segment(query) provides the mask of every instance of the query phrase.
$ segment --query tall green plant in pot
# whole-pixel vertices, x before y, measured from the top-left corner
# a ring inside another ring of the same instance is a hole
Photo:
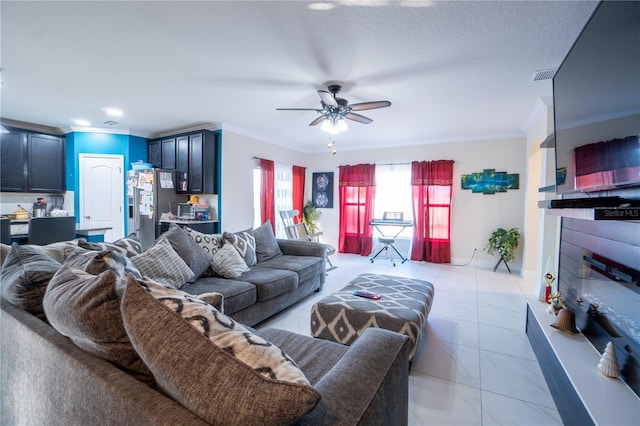
[[[517,228],[513,228],[506,230],[502,228],[498,228],[492,233],[484,250],[488,253],[492,255],[496,253],[501,257],[494,268],[494,272],[499,267],[500,262],[504,261],[506,268],[511,272],[507,263],[515,260],[516,251],[521,236]]]
[[[322,212],[315,207],[312,200],[308,200],[303,208],[303,221],[307,227],[308,231],[312,234],[318,232],[318,225],[315,223],[319,218]]]

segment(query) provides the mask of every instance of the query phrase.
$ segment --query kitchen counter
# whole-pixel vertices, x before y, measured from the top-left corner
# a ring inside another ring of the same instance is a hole
[[[84,238],[90,242],[100,242],[104,241],[104,235],[106,231],[112,229],[111,227],[83,227],[79,224],[76,224],[76,238]],[[22,219],[13,219],[11,222],[11,237],[13,241],[23,244],[27,242],[29,225],[30,219],[20,220]]]

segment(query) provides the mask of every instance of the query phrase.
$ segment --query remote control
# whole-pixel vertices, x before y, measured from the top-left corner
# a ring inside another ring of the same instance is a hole
[[[355,296],[363,297],[372,299],[377,300],[381,298],[381,294],[377,294],[364,290],[357,290],[352,293]]]

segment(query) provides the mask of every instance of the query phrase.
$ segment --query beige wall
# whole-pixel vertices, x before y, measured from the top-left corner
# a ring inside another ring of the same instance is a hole
[[[306,166],[307,159],[305,154],[261,141],[261,140],[223,129],[222,136],[222,171],[221,222],[223,231],[236,231],[252,227],[254,222],[253,215],[253,157],[263,158],[273,160],[278,162]]]
[[[525,138],[434,144],[386,149],[349,151],[340,145],[338,154],[334,157],[328,152],[305,154],[267,143],[255,138],[224,130],[223,125],[222,148],[222,230],[236,230],[248,228],[253,225],[252,192],[252,160],[254,156],[307,167],[307,183],[305,199],[311,199],[311,172],[334,172],[334,209],[324,209],[320,220],[325,242],[337,245],[339,221],[338,210],[338,166],[361,163],[404,163],[445,159],[455,160],[454,171],[452,233],[452,263],[466,263],[477,248],[474,264],[492,266],[498,260],[482,251],[491,232],[498,227],[524,229],[524,213],[527,159]],[[460,175],[492,168],[501,171],[520,174],[520,189],[492,195],[475,194],[460,188]],[[518,258],[511,269],[520,270],[522,263],[522,248],[520,248]]]

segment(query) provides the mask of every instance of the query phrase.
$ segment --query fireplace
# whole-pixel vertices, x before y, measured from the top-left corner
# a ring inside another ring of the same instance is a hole
[[[609,341],[613,342],[623,378],[636,394],[640,396],[640,223],[636,221],[594,220],[586,220],[563,217],[562,221],[559,258],[558,289],[562,294],[568,307],[576,313],[576,325],[601,354]]]

